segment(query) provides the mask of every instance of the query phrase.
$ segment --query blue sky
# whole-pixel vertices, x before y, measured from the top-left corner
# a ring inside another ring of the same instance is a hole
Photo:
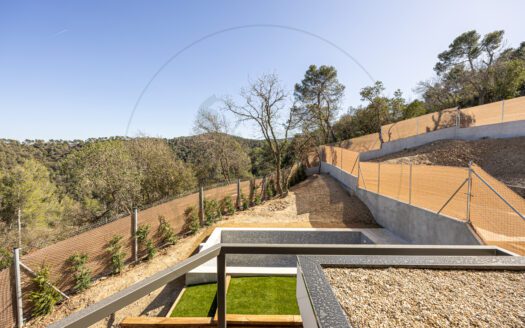
[[[305,30],[323,37],[344,49],[359,61],[375,79],[384,81],[389,95],[399,87],[410,100],[418,97],[414,90],[418,82],[432,77],[437,54],[446,49],[454,37],[467,30],[475,29],[482,33],[504,28],[508,45],[514,47],[525,40],[524,1],[248,1],[0,1],[0,138],[29,139],[68,139],[124,135],[130,114],[139,94],[158,68],[180,49],[210,33],[232,27],[256,24],[277,24]],[[372,82],[359,67],[335,48],[313,37],[294,31],[268,27],[251,27],[220,34],[199,43],[177,57],[158,75],[142,99],[130,127],[130,136],[140,132],[148,135],[170,137],[191,134],[195,114],[198,107],[216,97],[238,94],[240,88],[250,79],[269,72],[277,73],[290,92],[310,64],[333,65],[338,69],[340,80],[347,86],[343,108],[360,104],[359,90]],[[258,137],[252,128],[240,126],[233,132],[248,137]]]

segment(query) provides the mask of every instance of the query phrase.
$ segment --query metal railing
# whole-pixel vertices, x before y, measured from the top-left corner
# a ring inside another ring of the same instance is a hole
[[[217,325],[222,328],[226,327],[226,254],[257,254],[280,255],[412,255],[471,256],[510,255],[498,247],[486,246],[447,246],[425,245],[324,245],[320,244],[314,245],[288,244],[232,244],[222,243],[209,248],[173,266],[127,288],[103,300],[73,314],[68,317],[49,326],[53,328],[65,327],[72,328],[82,328],[87,327],[111,315],[126,306],[182,276],[191,270],[217,257],[217,310],[218,316]]]

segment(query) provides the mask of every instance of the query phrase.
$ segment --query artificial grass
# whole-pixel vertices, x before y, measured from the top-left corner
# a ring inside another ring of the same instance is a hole
[[[249,314],[256,315],[260,314],[271,315],[296,315],[300,314],[296,299],[296,277],[287,277],[270,276],[266,277],[244,277],[232,278],[228,289],[227,300],[227,313],[232,314]]]
[[[170,315],[172,317],[212,317],[215,315],[216,307],[216,283],[210,283],[208,284],[204,284],[187,286],[185,291],[175,308]]]
[[[296,277],[287,277],[265,276],[263,277],[235,277],[231,279],[228,289],[227,296],[227,314],[268,315],[296,315],[300,314],[296,299]],[[182,297],[170,316],[173,317],[214,317],[216,309],[216,283],[188,286]]]

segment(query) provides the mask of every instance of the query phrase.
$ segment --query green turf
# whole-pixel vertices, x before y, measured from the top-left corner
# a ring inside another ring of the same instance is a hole
[[[285,315],[300,314],[296,299],[296,277],[246,277],[232,278],[228,289],[227,300],[227,313],[234,314],[252,314]]]
[[[210,317],[214,316],[216,309],[216,283],[211,283],[209,284],[204,284],[188,286],[175,308],[170,315],[172,317]]]

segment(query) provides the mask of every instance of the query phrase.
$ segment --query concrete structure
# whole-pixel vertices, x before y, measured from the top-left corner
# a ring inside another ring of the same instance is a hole
[[[322,228],[216,228],[205,243],[201,245],[199,252],[208,249],[221,243],[272,244],[328,244],[341,245],[364,244],[406,244],[406,241],[399,238],[387,230],[382,228],[360,229],[340,228],[336,229]],[[226,256],[227,273],[233,276],[287,275],[296,275],[296,255],[274,255],[254,254],[246,255],[230,254]],[[186,285],[216,281],[216,275],[217,261],[213,259],[186,274]]]
[[[401,238],[411,243],[416,244],[459,245],[477,245],[482,244],[470,227],[467,223],[442,215],[384,196],[365,190],[357,188],[357,177],[352,176],[335,166],[323,162],[321,166],[322,173],[327,173],[340,182],[343,187],[353,195],[357,196],[369,208],[377,223]]]
[[[449,140],[453,139],[464,140],[477,140],[487,138],[509,138],[525,136],[525,120],[516,121],[487,125],[464,128],[453,127],[438,130],[406,138],[396,140],[384,143],[381,149],[360,153],[360,160],[365,161],[409,149],[417,147],[440,140]]]
[[[515,256],[498,247],[483,247],[487,254],[479,255],[474,255],[459,250],[454,254],[447,253],[447,246],[435,247],[432,256],[420,256],[398,253],[398,255],[378,256],[357,255],[347,256],[298,256],[297,281],[296,295],[303,323],[303,327],[308,328],[337,327],[352,328],[347,319],[345,313],[325,276],[323,268],[327,266],[359,268],[396,267],[419,269],[443,269],[452,270],[456,269],[463,270],[468,269],[513,270],[525,271],[525,257]]]

